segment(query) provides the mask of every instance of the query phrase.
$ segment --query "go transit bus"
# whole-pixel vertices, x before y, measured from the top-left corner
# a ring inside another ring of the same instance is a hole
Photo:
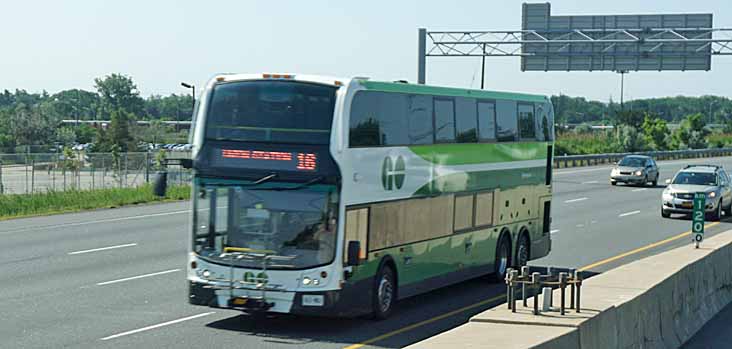
[[[552,182],[553,107],[545,96],[373,81],[366,78],[338,79],[315,76],[279,74],[229,74],[216,76],[208,83],[198,103],[193,123],[193,208],[191,245],[188,264],[189,302],[197,305],[238,309],[250,313],[274,312],[311,315],[388,317],[398,300],[486,274],[502,279],[507,269],[547,255],[551,248],[550,234]]]

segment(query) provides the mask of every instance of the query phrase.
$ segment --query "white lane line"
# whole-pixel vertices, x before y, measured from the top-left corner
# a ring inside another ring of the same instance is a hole
[[[97,248],[93,249],[70,252],[69,251],[68,255],[73,255],[82,254],[100,251],[116,249],[135,246],[138,244],[136,243],[127,243],[129,244],[124,244],[112,246]]]
[[[552,235],[557,233],[561,230],[557,229],[553,229],[555,230],[551,230],[550,233]]]
[[[164,216],[180,214],[186,213],[190,213],[190,210],[184,210],[180,211],[176,211],[144,215],[124,217],[81,222],[60,224],[55,225],[39,226],[28,228],[23,228],[12,230],[8,230],[1,233],[0,234],[12,233],[19,232],[46,229],[66,227],[82,226],[84,225],[104,223],[123,221],[130,220]]]
[[[564,201],[564,203],[570,203],[582,201],[588,200],[588,198],[586,197],[581,197],[583,198],[578,198]]]
[[[592,180],[594,181],[590,181],[582,182],[582,184],[596,184],[600,182],[596,180]]]
[[[147,274],[136,276],[120,279],[103,282],[98,283],[95,285],[99,286],[102,286],[117,283],[122,282],[154,276],[166,274],[180,271],[182,269],[172,269],[170,270],[169,270],[158,272]]]
[[[632,192],[638,192],[645,191],[648,189],[646,188],[639,188],[637,189],[633,189]]]
[[[117,338],[150,330],[182,322],[214,314],[216,312],[207,312],[183,318],[162,323],[141,328],[117,334],[102,338],[100,340],[104,341]]]
[[[581,170],[567,171],[556,171],[552,174],[555,175],[560,175],[571,174],[588,172],[603,171],[608,171],[612,169],[612,167],[603,167],[601,168],[594,168]]]
[[[635,211],[633,211],[620,214],[618,217],[624,217],[632,215],[638,214],[642,211],[637,210]]]

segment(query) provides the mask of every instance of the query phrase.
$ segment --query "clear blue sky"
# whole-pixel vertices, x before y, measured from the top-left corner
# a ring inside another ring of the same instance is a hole
[[[417,27],[425,27],[429,30],[520,30],[521,1],[498,0],[444,1],[391,0],[351,1],[308,0],[304,1],[218,1],[128,0],[124,1],[80,0],[76,1],[0,0],[0,48],[0,90],[20,88],[35,92],[45,89],[51,93],[70,88],[93,89],[93,78],[116,72],[132,76],[144,96],[152,94],[187,93],[178,83],[186,80],[200,86],[217,72],[289,72],[349,76],[364,76],[387,80],[404,79],[416,81],[416,63]],[[487,59],[487,88],[548,94],[560,93],[600,100],[619,99],[619,74],[605,72],[519,72],[519,58]],[[714,57],[711,72],[640,72],[626,75],[626,99],[662,96],[714,94],[732,97],[732,57]],[[554,0],[551,12],[556,15],[587,14],[682,13],[713,13],[715,27],[732,27],[732,0],[622,0],[604,1]],[[429,58],[428,63],[428,83],[452,86],[479,87],[480,58]]]

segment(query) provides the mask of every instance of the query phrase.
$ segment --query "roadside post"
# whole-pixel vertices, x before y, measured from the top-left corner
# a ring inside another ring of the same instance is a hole
[[[697,192],[694,196],[693,202],[692,223],[692,232],[693,240],[695,244],[695,248],[699,248],[700,243],[703,241],[704,229],[705,208],[706,202],[706,193],[701,192]]]

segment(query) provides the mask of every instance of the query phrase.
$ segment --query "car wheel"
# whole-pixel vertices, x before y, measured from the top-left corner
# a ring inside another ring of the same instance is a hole
[[[511,247],[510,240],[507,234],[502,234],[500,239],[496,246],[494,268],[492,276],[493,280],[500,282],[504,280],[508,269],[511,264]]]
[[[392,311],[394,304],[396,301],[396,286],[394,272],[390,266],[384,265],[379,271],[375,280],[374,288],[373,292],[372,309],[373,318],[380,320],[388,318]]]
[[[644,179],[642,183],[642,186],[647,186],[649,182],[649,180],[647,174],[644,177]]]
[[[524,233],[520,236],[516,252],[516,262],[515,264],[517,268],[527,265],[530,257],[530,241],[528,235]]]
[[[732,199],[729,204],[725,209],[724,207],[724,215],[728,217],[731,216],[732,216]]]
[[[709,215],[709,220],[712,221],[719,221],[721,217],[722,207],[722,202],[721,199],[717,206],[717,208],[713,213]]]
[[[658,185],[658,181],[660,174],[657,174],[654,179],[652,183],[654,188],[655,187]]]
[[[661,216],[664,218],[668,218],[672,215],[670,213],[662,209],[661,210]]]
[[[610,181],[610,184],[614,186],[618,185],[617,184],[617,182],[615,181]]]

